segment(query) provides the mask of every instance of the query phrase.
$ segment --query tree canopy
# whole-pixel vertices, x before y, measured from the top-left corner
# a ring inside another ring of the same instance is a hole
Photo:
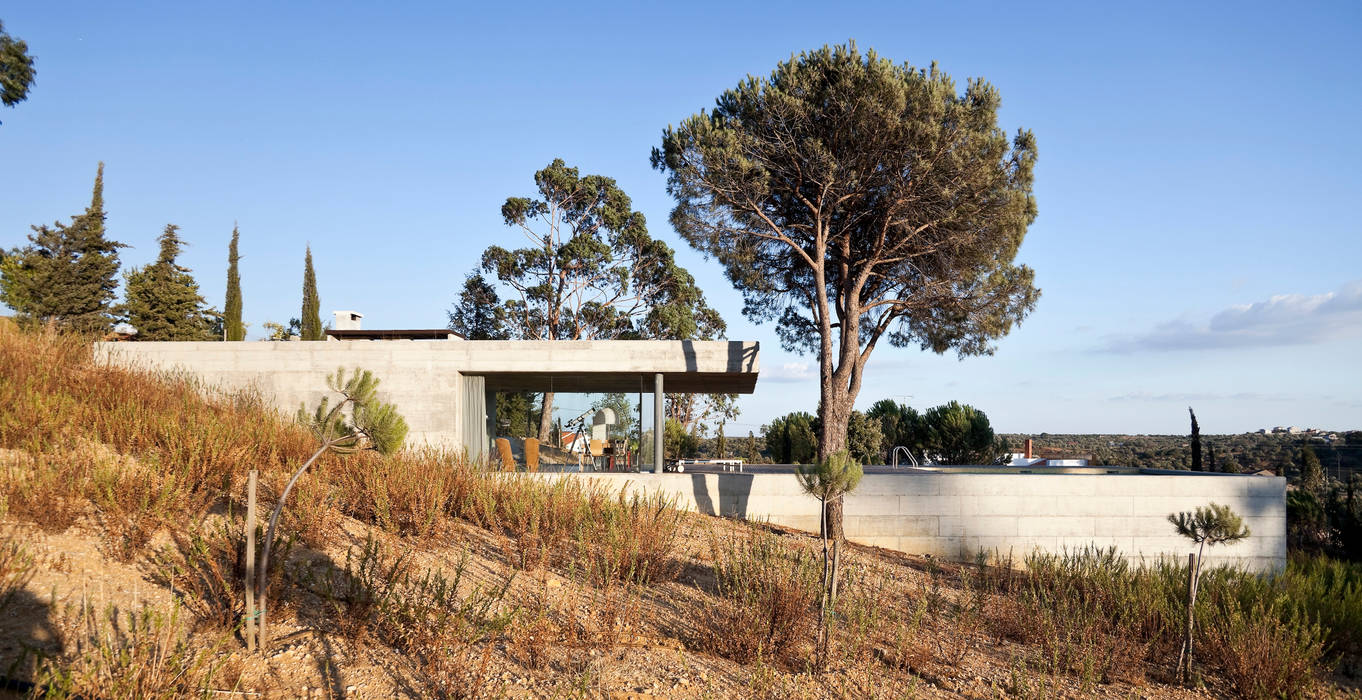
[[[5,31],[3,22],[0,22],[0,102],[11,108],[26,99],[36,76],[33,57],[29,55],[26,41],[14,38]]]
[[[45,323],[54,322],[66,329],[81,332],[107,332],[114,322],[113,308],[119,265],[118,249],[126,246],[105,237],[105,213],[103,199],[103,162],[98,167],[91,202],[84,212],[71,218],[70,223],[34,226],[29,245],[6,252],[0,260],[0,301],[14,309],[23,319]]]
[[[883,438],[880,423],[867,415],[858,411],[853,411],[850,416],[848,427],[847,450],[853,459],[861,463],[875,463],[879,461],[881,443]]]
[[[892,451],[899,446],[906,447],[916,458],[921,458],[929,451],[930,437],[922,416],[914,408],[890,399],[883,399],[874,403],[867,412],[867,416],[879,422],[882,440],[880,446],[881,457],[888,463],[892,461]]]
[[[566,340],[634,338],[709,339],[723,336],[724,320],[709,306],[691,274],[675,262],[674,253],[664,242],[649,237],[644,215],[633,209],[631,200],[611,177],[584,175],[558,158],[534,174],[537,196],[508,198],[500,209],[505,224],[522,232],[528,245],[517,249],[494,245],[483,251],[479,274],[467,279],[457,307],[450,312],[451,323],[467,327],[502,319],[506,336],[513,339]],[[538,438],[547,441],[552,421],[553,393],[544,394]],[[479,299],[497,300],[495,310],[481,315],[463,307]]]
[[[815,417],[807,412],[794,412],[775,419],[763,427],[766,449],[773,464],[806,464],[814,462],[818,451],[818,440],[814,428]]]
[[[1031,269],[1012,262],[1037,209],[1031,188],[1036,139],[1024,129],[1009,138],[997,125],[998,91],[982,79],[969,80],[963,92],[939,68],[919,69],[859,51],[854,44],[807,52],[780,63],[768,77],[750,77],[720,96],[713,111],[700,112],[667,129],[652,156],[652,165],[668,174],[668,190],[676,200],[671,223],[692,246],[719,261],[746,301],[744,313],[756,322],[773,321],[786,348],[819,353],[822,426],[819,449],[823,457],[844,448],[850,409],[860,388],[865,362],[882,339],[896,346],[916,345],[940,353],[952,348],[962,356],[992,353],[993,343],[1032,309],[1038,296]]]
[[[500,340],[509,338],[506,326],[505,311],[495,288],[480,273],[470,273],[466,278],[454,308],[448,312],[448,328],[462,335],[469,340]]]
[[[126,300],[123,308],[129,323],[137,330],[137,339],[149,341],[196,341],[216,339],[212,329],[215,312],[207,306],[189,269],[177,264],[177,259],[184,245],[178,234],[178,227],[169,223],[158,238],[160,249],[156,262],[141,268],[132,268],[126,275]]]
[[[981,411],[971,406],[953,401],[930,409],[922,416],[928,438],[928,457],[939,464],[960,465],[986,465],[998,463],[1004,451],[997,441],[987,416]]]

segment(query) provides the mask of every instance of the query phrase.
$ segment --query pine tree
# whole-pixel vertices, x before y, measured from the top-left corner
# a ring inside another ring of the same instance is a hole
[[[118,249],[127,246],[105,238],[105,214],[103,202],[103,162],[98,167],[91,203],[85,212],[72,218],[70,224],[55,223],[51,226],[34,226],[28,247],[12,250],[0,260],[0,299],[26,320],[57,323],[65,329],[81,332],[107,332],[113,323],[112,307],[117,286]]]
[[[143,268],[134,268],[126,274],[126,303],[124,307],[129,323],[137,329],[137,340],[156,341],[197,341],[214,339],[212,327],[216,312],[208,308],[189,269],[179,266],[176,261],[184,245],[178,234],[178,227],[169,223],[159,238],[160,251],[156,262]]]
[[[235,224],[229,248],[229,266],[227,274],[227,285],[224,306],[226,341],[241,341],[245,339],[245,328],[242,321],[242,300],[238,267],[239,259],[238,247],[239,241],[239,229]]]
[[[508,333],[506,329],[506,311],[502,305],[496,290],[481,274],[473,273],[467,276],[456,306],[448,312],[448,328],[462,335],[468,340],[499,340],[508,339]]]
[[[306,341],[317,341],[325,339],[319,313],[320,306],[316,288],[315,274],[309,245],[306,252],[301,323],[301,340]]]
[[[10,108],[27,99],[29,89],[35,80],[34,58],[29,54],[26,42],[12,37],[4,29],[3,22],[0,22],[0,103]]]

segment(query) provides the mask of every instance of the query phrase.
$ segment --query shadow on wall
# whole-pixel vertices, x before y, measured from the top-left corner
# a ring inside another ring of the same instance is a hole
[[[754,476],[749,474],[697,474],[691,474],[692,492],[697,512],[708,515],[743,519],[747,519]],[[714,480],[715,487],[714,492],[718,497],[718,504],[714,502],[710,487],[710,479]]]
[[[725,372],[742,373],[751,372],[759,352],[759,343],[746,344],[737,342],[729,342]],[[694,341],[682,341],[683,352],[687,372],[698,372],[698,359]]]

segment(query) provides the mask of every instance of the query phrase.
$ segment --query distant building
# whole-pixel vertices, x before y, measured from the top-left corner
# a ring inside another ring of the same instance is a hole
[[[1010,453],[1008,466],[1027,467],[1087,467],[1093,460],[1093,454],[1077,454],[1069,453],[1060,448],[1035,448],[1031,439],[1026,439],[1023,453]]]
[[[363,314],[355,311],[343,310],[333,312],[334,320],[331,328],[324,331],[328,341],[383,340],[464,340],[463,336],[447,328],[435,329],[397,329],[365,330],[361,329]]]

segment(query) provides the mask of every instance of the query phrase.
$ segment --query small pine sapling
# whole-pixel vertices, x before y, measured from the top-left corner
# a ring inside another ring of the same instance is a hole
[[[829,619],[835,609],[840,564],[841,540],[840,531],[829,527],[828,518],[829,504],[854,490],[863,476],[862,466],[845,449],[833,454],[811,466],[796,466],[796,476],[805,492],[820,500],[820,532],[823,548],[822,594],[820,598],[819,634],[819,648],[823,662],[827,661],[830,632]]]
[[[279,518],[291,489],[311,465],[329,450],[341,453],[352,453],[369,448],[385,455],[400,449],[409,427],[393,405],[378,401],[376,391],[380,381],[367,370],[355,369],[347,380],[344,368],[339,368],[327,381],[329,388],[342,396],[342,400],[329,408],[329,398],[324,397],[315,411],[309,415],[304,406],[299,409],[298,420],[309,427],[321,443],[320,447],[297,471],[286,485],[270,517],[257,578],[259,635],[259,648],[263,651],[268,641],[266,611],[268,564]],[[351,409],[348,423],[344,411],[346,407]]]
[[[1207,507],[1198,507],[1195,511],[1170,514],[1168,519],[1174,526],[1178,534],[1189,539],[1199,546],[1194,561],[1189,566],[1189,579],[1187,603],[1187,616],[1184,639],[1178,662],[1178,674],[1184,681],[1191,674],[1193,645],[1194,611],[1204,548],[1208,545],[1230,544],[1249,537],[1251,531],[1244,524],[1241,517],[1228,506],[1212,503]]]

